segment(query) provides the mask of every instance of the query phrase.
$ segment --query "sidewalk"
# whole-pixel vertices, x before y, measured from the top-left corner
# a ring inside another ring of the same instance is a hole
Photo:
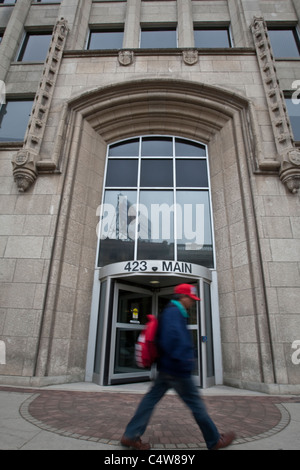
[[[110,387],[100,387],[93,384],[84,383],[35,389],[8,387],[0,386],[0,450],[106,450],[110,451],[123,450],[119,443],[124,429],[144,393],[148,390],[150,384],[138,384]],[[203,396],[209,412],[219,428],[221,432],[233,430],[237,433],[237,439],[230,450],[300,450],[300,397],[281,396],[277,397],[221,386],[203,391]],[[190,413],[172,391],[158,405],[143,439],[151,443],[153,450],[204,450],[205,446],[202,436]]]

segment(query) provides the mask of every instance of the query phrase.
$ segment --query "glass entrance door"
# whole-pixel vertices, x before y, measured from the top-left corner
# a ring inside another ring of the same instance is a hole
[[[110,356],[110,364],[109,383],[114,384],[148,380],[151,373],[150,369],[141,369],[137,367],[135,360],[135,345],[139,335],[146,325],[148,314],[161,315],[164,309],[173,297],[173,288],[166,288],[153,291],[143,288],[117,283],[116,282],[114,296],[112,338]],[[203,346],[201,342],[201,330],[205,322],[205,317],[201,319],[202,306],[196,303],[189,313],[188,328],[191,332],[195,349],[195,368],[193,374],[198,386],[202,386],[203,366],[203,361],[207,359],[206,354],[203,354]],[[196,286],[200,295],[201,284]]]
[[[132,286],[116,283],[114,297],[113,322],[110,361],[110,378],[109,382],[112,384],[123,383],[146,380],[150,378],[150,369],[141,369],[136,365],[135,358],[135,345],[140,334],[146,324],[148,315],[153,313],[153,293],[149,290]]]

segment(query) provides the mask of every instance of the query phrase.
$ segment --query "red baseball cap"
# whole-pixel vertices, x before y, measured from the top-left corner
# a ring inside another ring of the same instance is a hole
[[[194,300],[198,301],[202,300],[200,298],[196,296],[197,290],[196,292],[196,287],[192,286],[188,284],[180,284],[182,285],[178,285],[175,289],[175,294],[184,295],[188,296]]]

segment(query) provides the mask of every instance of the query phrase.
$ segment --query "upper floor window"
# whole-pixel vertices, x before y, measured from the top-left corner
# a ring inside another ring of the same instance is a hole
[[[198,48],[229,48],[232,46],[231,41],[229,30],[228,28],[198,27],[197,26],[194,28],[195,46]]]
[[[300,44],[298,32],[295,27],[269,27],[268,30],[272,48],[274,53],[275,58],[295,58],[300,56]]]
[[[0,4],[15,4],[16,2],[16,0],[0,0]]]
[[[296,104],[294,100],[293,100],[290,96],[291,95],[285,97],[287,109],[291,124],[294,136],[294,140],[296,141],[300,141],[300,104]]]
[[[158,48],[177,48],[177,30],[175,26],[173,27],[141,27],[141,34],[140,47],[145,49]]]
[[[32,109],[33,101],[31,98],[26,100],[7,100],[7,103],[2,105],[0,111],[0,142],[23,142],[25,134]]]
[[[88,50],[105,50],[122,49],[123,45],[124,31],[123,27],[119,29],[109,30],[94,30],[90,31],[87,47]]]
[[[44,62],[47,56],[47,55],[52,37],[52,33],[48,32],[28,32],[26,35],[23,43],[17,60],[24,62],[26,61],[31,62]]]
[[[0,44],[1,44],[4,34],[4,32],[2,31],[0,31]]]

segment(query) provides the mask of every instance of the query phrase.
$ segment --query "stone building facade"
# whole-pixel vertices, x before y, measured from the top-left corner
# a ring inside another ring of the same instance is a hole
[[[0,78],[2,86],[0,121],[0,384],[38,385],[89,380],[103,385],[147,379],[149,372],[136,370],[132,359],[134,343],[145,322],[145,313],[158,312],[178,282],[193,283],[203,299],[190,322],[198,358],[195,376],[203,387],[219,383],[271,393],[298,393],[300,389],[300,149],[300,43],[299,38],[300,0],[153,0],[102,1],[82,0],[42,1],[0,2]],[[116,231],[103,239],[96,230],[100,220],[104,221],[103,202],[112,200],[118,192],[115,219],[123,218],[120,197],[137,197],[137,208],[148,191],[149,200],[164,203],[167,191],[177,202],[171,233],[178,221],[180,196],[189,194],[189,208],[204,208],[206,229],[194,224],[192,243],[152,240],[146,229],[142,245],[140,210],[126,213],[125,236],[113,217],[110,221]],[[172,166],[172,183],[166,183],[159,174]],[[193,169],[202,168],[208,179],[192,179]],[[129,217],[136,230],[129,243]],[[157,177],[157,186],[147,180],[149,174]],[[203,230],[204,244],[196,236]],[[135,184],[129,178],[137,172]]]

